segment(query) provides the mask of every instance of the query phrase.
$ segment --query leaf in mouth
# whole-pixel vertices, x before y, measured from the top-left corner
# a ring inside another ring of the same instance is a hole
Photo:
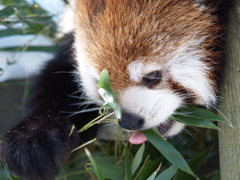
[[[98,83],[99,90],[98,91],[100,95],[103,99],[105,101],[105,105],[104,103],[103,107],[108,107],[114,110],[117,119],[121,118],[121,109],[119,105],[116,100],[117,93],[115,95],[111,87],[110,78],[107,70],[103,70],[100,75],[100,79]]]

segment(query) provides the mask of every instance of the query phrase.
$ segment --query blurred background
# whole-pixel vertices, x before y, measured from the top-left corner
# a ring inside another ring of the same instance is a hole
[[[32,81],[30,79],[37,75],[43,64],[53,57],[61,40],[63,33],[59,27],[63,15],[65,10],[66,1],[60,0],[1,0],[0,3],[0,101],[1,99],[0,108],[0,118],[1,122],[0,129],[0,138],[2,138],[7,129],[8,129],[17,121],[22,117],[23,109],[29,89],[29,85]]]

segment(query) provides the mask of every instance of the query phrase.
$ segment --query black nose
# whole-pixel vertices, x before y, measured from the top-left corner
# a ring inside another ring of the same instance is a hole
[[[132,130],[137,130],[142,128],[144,124],[144,119],[140,117],[139,117],[136,115],[127,113],[123,113],[121,119],[119,119],[119,124],[123,129]]]

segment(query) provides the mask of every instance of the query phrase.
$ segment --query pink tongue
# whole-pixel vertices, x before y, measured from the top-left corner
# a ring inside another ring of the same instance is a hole
[[[146,140],[147,142],[147,139],[142,133],[140,130],[138,130],[134,132],[129,139],[129,142],[132,144],[141,144],[145,142]]]

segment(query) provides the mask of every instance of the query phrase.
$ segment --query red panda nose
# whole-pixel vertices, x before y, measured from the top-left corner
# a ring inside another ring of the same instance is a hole
[[[136,115],[128,113],[123,113],[121,119],[119,119],[119,124],[123,129],[132,130],[137,130],[142,128],[144,124],[144,119],[140,117],[139,117]]]

